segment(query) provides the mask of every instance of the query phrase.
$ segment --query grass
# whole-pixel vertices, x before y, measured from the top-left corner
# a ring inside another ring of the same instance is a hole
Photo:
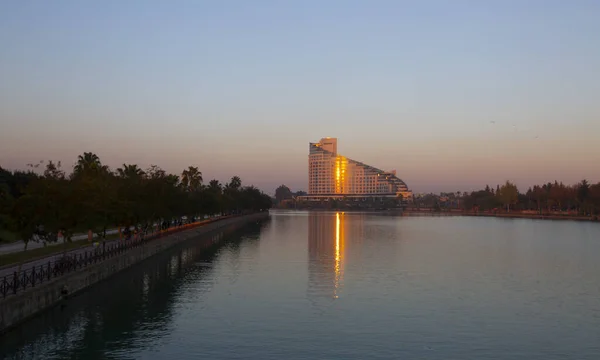
[[[0,245],[5,244],[7,244],[15,242],[19,239],[17,237],[14,233],[4,230],[5,229],[0,229]]]
[[[63,252],[65,249],[68,251],[92,245],[87,239],[83,239],[63,244],[55,245],[12,253],[0,255],[0,267],[13,264],[17,264],[21,262],[25,262],[34,260]],[[106,240],[112,240],[118,238],[119,234],[114,234],[110,235],[107,235]],[[94,239],[95,242],[98,239]]]

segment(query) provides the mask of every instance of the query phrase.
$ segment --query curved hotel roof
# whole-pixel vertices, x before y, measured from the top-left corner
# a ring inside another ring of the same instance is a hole
[[[352,159],[337,154],[337,138],[323,138],[319,143],[309,143],[309,195],[330,196],[349,195],[376,196],[391,195],[396,196],[401,194],[406,197],[411,195],[405,182],[395,175],[395,171],[388,172]]]

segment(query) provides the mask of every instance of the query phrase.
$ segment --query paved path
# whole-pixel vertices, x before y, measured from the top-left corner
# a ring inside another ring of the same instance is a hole
[[[0,255],[3,255],[11,253],[22,252],[24,248],[25,244],[22,240],[8,244],[0,245]],[[38,242],[30,241],[27,250],[31,250],[44,247],[43,242]],[[81,234],[77,235],[73,235],[72,240],[74,241],[87,239],[87,234]],[[107,230],[107,235],[110,235],[118,233],[118,229]],[[62,242],[54,242],[50,243],[47,243],[46,246],[58,246],[62,244]],[[92,236],[96,239],[96,233]]]
[[[11,253],[22,252],[24,248],[25,244],[23,241],[17,241],[12,243],[0,245],[0,255],[3,255]],[[44,247],[43,242],[38,242],[30,241],[27,250],[31,250]],[[88,234],[79,234],[73,236],[72,239],[74,241],[87,239]],[[118,229],[111,229],[106,231],[106,235],[110,235],[118,233]],[[46,246],[57,246],[62,244],[62,242],[55,242],[51,243],[47,243]],[[97,239],[97,235],[94,232],[93,237]],[[207,219],[210,217],[206,217],[203,219]],[[133,230],[133,226],[129,229]],[[156,226],[157,224],[152,225]]]
[[[54,262],[58,258],[63,256],[63,252],[57,252],[59,253],[52,254],[37,260],[27,262],[22,265],[21,270],[27,270],[35,266],[37,267],[42,266],[47,266],[49,261]],[[5,276],[13,276],[14,272],[18,270],[18,264],[14,264],[10,266],[0,269],[0,280]],[[83,254],[87,251],[93,251],[96,247],[91,243],[89,246],[73,249],[67,252],[68,255],[78,255]],[[74,236],[72,240],[80,239],[86,239],[88,235],[84,234],[82,235]],[[119,242],[118,239],[106,241],[106,246]],[[118,229],[107,231],[107,235],[117,233]],[[53,243],[53,246],[59,246],[64,243],[60,242],[58,243]],[[97,246],[102,247],[102,242]],[[207,216],[204,220],[210,219]],[[19,251],[23,250],[22,246]],[[150,233],[147,237],[152,235]]]

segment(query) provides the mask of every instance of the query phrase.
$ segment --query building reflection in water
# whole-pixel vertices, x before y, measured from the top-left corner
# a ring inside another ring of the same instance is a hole
[[[338,298],[341,289],[343,284],[344,262],[345,240],[345,214],[340,212],[334,213],[320,213],[317,212],[309,214],[308,245],[309,256],[308,269],[308,277],[309,281],[308,294],[311,299],[322,298]]]

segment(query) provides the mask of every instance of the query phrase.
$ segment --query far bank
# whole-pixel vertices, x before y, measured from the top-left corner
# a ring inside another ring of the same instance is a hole
[[[600,218],[596,215],[587,216],[583,216],[568,214],[558,214],[530,212],[522,212],[518,211],[512,212],[485,212],[465,211],[457,209],[451,209],[439,210],[428,208],[404,208],[400,207],[396,208],[378,208],[374,207],[364,208],[326,207],[274,207],[273,210],[280,211],[335,211],[351,213],[369,213],[386,214],[402,216],[462,216],[485,217],[513,218],[547,220],[567,220],[580,221],[599,222]]]

